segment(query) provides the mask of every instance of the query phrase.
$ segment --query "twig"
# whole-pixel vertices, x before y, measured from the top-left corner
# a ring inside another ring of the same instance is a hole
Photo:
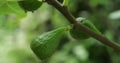
[[[72,17],[74,16],[68,11],[67,7],[64,6],[56,0],[45,0],[46,2],[54,7],[58,10],[67,18],[70,23],[74,25],[75,28],[80,30],[82,32],[94,38],[104,44],[115,49],[115,50],[120,51],[120,45],[116,43],[109,40],[109,39],[102,35],[98,34],[93,31],[89,29],[83,25],[79,23],[77,23],[77,22],[75,18],[76,17]]]

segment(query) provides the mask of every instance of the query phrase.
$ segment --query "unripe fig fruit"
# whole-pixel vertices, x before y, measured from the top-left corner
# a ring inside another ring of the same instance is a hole
[[[78,23],[80,23],[84,25],[96,33],[101,34],[101,32],[97,29],[93,23],[86,19],[81,17],[80,17],[76,19]],[[91,37],[77,29],[73,28],[70,30],[70,32],[71,36],[76,39],[78,40],[82,40],[90,38],[88,37]]]
[[[43,2],[35,0],[24,0],[22,1],[18,1],[18,3],[20,6],[25,12],[30,11],[34,12],[36,10],[41,6]]]
[[[39,36],[32,41],[31,46],[32,51],[35,53],[38,58],[42,60],[47,59],[51,56],[52,56],[52,55],[56,50],[57,47],[59,43],[59,40],[64,33],[69,30],[69,27],[63,27],[56,29],[52,31],[44,33]]]

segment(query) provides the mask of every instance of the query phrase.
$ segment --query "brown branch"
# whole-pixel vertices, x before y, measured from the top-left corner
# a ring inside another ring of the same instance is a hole
[[[102,35],[98,34],[91,30],[87,28],[83,25],[79,23],[78,24],[75,18],[76,17],[73,17],[71,13],[68,11],[67,7],[64,6],[56,0],[46,0],[46,2],[54,7],[58,10],[67,18],[70,23],[74,25],[74,27],[78,29],[82,32],[94,38],[104,44],[115,49],[115,50],[120,51],[120,45],[116,43],[109,40],[109,39]]]

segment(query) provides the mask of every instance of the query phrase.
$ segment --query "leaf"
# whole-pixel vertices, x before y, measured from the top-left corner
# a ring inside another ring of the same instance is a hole
[[[69,1],[68,0],[64,0],[63,3],[64,6],[68,6]]]
[[[6,14],[15,13],[18,17],[22,17],[26,16],[25,12],[20,8],[16,1],[0,1],[0,15]]]
[[[90,5],[94,7],[95,7],[100,4],[105,6],[106,5],[109,3],[109,0],[90,0]]]

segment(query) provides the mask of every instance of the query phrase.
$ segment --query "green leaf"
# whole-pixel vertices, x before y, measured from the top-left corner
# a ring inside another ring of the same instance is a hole
[[[26,16],[25,12],[20,8],[16,1],[1,1],[0,4],[0,15],[8,14],[13,13],[17,15],[18,17],[22,17]]]
[[[64,6],[68,6],[69,1],[68,0],[64,0],[63,3]]]
[[[90,0],[90,5],[94,7],[95,7],[100,4],[103,5],[107,5],[109,2],[109,0]]]

